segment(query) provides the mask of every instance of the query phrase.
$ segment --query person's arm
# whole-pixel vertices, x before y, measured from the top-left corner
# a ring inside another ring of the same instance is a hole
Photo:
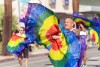
[[[81,29],[82,27],[82,31],[87,31],[85,27],[81,24],[80,25]]]
[[[80,35],[80,31],[78,29],[74,29],[73,32],[77,35],[75,36],[79,36]]]

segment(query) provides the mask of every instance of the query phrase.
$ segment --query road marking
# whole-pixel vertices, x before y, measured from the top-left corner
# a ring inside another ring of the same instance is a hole
[[[92,51],[88,52],[85,52],[89,54],[90,53],[96,53],[100,51]]]
[[[97,60],[96,59],[99,60],[100,60],[100,57],[94,57],[90,58],[87,59],[95,60],[93,59]]]

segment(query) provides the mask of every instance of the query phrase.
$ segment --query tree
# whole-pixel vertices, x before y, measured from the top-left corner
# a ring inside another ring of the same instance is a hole
[[[11,36],[12,26],[12,0],[4,0],[4,17],[3,30],[2,43],[2,55],[5,55],[3,56],[8,55],[9,55],[9,53],[6,48],[6,46]]]
[[[75,12],[79,12],[79,0],[73,0],[73,14]]]
[[[0,30],[2,30],[4,21],[4,9],[3,5],[0,5]],[[15,31],[17,29],[18,21],[18,17],[13,14],[12,15],[12,31]],[[12,11],[13,13],[15,9],[13,9]]]
[[[0,7],[0,30],[2,30],[4,19],[4,8],[2,4]]]

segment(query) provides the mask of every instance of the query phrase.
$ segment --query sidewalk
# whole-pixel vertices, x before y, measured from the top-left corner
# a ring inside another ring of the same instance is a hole
[[[49,51],[46,49],[34,49],[30,56],[28,57],[33,57],[43,55],[47,55]],[[0,55],[0,62],[9,61],[9,60],[13,60],[17,57],[13,56],[4,56]],[[94,48],[98,46],[89,46],[88,49]]]
[[[30,57],[43,55],[47,55],[48,54],[48,50],[46,49],[35,49],[34,51],[33,49],[32,55],[31,53]],[[0,62],[2,62],[12,60],[16,58],[15,56],[4,56],[0,55]]]

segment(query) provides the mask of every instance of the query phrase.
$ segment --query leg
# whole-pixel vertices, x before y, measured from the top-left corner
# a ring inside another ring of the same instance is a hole
[[[20,55],[18,57],[18,61],[20,65],[20,67],[22,67],[22,63],[23,57],[22,58],[23,50]]]
[[[86,66],[86,51],[84,54],[83,62]]]
[[[25,59],[25,63],[26,67],[28,67],[28,55],[29,51],[28,53],[28,48],[25,48],[23,54],[23,55]]]
[[[18,58],[18,61],[20,65],[20,67],[22,67],[22,61],[23,59],[22,58]]]
[[[28,67],[28,58],[25,58],[25,63],[26,67]]]

